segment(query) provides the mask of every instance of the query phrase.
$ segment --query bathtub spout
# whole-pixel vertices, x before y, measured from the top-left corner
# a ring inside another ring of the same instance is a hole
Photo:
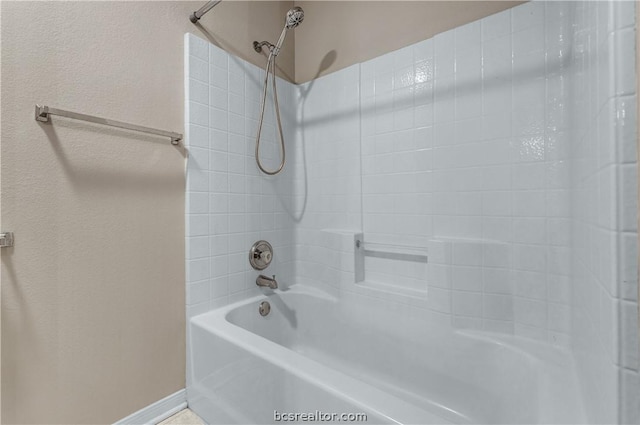
[[[274,275],[273,274],[273,278],[271,278],[261,274],[257,277],[256,282],[257,286],[262,287],[267,287],[271,289],[275,289],[278,288],[278,285]]]

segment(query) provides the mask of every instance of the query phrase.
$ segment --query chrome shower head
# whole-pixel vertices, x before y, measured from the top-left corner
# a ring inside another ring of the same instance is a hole
[[[285,22],[285,28],[290,29],[296,28],[299,24],[303,22],[304,18],[304,10],[300,7],[296,6],[288,11]]]
[[[287,30],[295,28],[304,21],[304,10],[300,7],[296,6],[288,11],[285,21],[285,25],[278,41],[272,50],[272,54],[275,58],[279,53],[285,38]],[[255,49],[255,42],[254,47]]]

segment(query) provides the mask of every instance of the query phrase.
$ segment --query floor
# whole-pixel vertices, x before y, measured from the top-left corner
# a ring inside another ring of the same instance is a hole
[[[193,412],[187,408],[172,416],[159,423],[158,425],[205,425],[204,421],[198,416]]]

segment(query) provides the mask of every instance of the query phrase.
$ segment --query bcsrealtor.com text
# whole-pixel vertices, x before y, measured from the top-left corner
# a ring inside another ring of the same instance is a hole
[[[274,422],[367,422],[367,415],[364,413],[346,413],[324,412],[317,410],[313,412],[280,412],[274,409],[274,417],[273,415]]]

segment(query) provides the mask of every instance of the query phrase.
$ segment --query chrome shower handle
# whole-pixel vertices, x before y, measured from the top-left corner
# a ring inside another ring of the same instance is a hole
[[[249,252],[249,260],[252,267],[257,270],[262,270],[269,266],[273,258],[273,250],[272,246],[266,240],[261,240],[254,243]]]
[[[272,257],[272,253],[269,251],[261,251],[257,248],[253,254],[253,258],[256,259],[260,259],[266,262],[270,262]]]

